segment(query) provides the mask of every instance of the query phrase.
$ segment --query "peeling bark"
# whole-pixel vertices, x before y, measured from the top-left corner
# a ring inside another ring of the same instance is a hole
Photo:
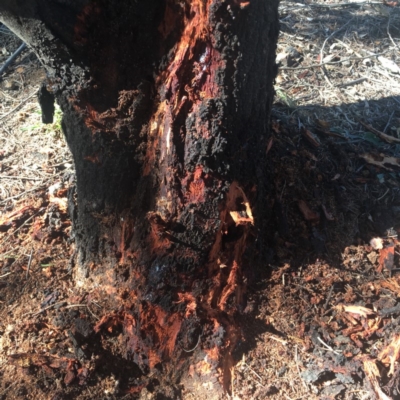
[[[265,239],[267,235],[266,160],[269,115],[273,94],[272,84],[276,73],[275,50],[278,31],[277,0],[211,0],[117,1],[27,0],[18,2],[2,0],[0,18],[36,51],[49,73],[47,89],[54,93],[64,113],[63,128],[76,165],[76,187],[70,194],[70,211],[74,229],[76,251],[75,281],[89,288],[101,287],[115,304],[116,313],[103,317],[95,329],[99,331],[115,324],[123,329],[126,357],[133,360],[145,372],[160,370],[159,379],[166,386],[180,383],[199,398],[217,398],[230,389],[232,353],[240,337],[240,326],[235,318],[245,305],[247,280],[265,258]]]

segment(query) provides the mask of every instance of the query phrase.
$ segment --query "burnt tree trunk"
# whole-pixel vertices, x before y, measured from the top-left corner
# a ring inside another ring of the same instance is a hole
[[[75,241],[75,281],[89,288],[100,288],[115,304],[116,313],[103,317],[97,329],[113,322],[121,325],[125,339],[125,356],[137,363],[145,373],[158,367],[165,382],[180,382],[201,398],[206,392],[212,399],[230,388],[231,353],[240,337],[240,327],[235,317],[245,305],[246,283],[255,267],[262,264],[265,255],[266,221],[266,151],[275,72],[275,51],[278,32],[277,0],[160,0],[156,1],[58,0],[0,0],[0,19],[35,50],[48,72],[47,90],[54,94],[63,111],[63,129],[76,166],[76,186],[70,197],[70,210]]]

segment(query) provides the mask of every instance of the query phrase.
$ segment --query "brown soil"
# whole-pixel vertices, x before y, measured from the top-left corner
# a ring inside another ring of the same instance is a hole
[[[387,5],[352,5],[345,7],[336,2],[313,3],[281,1],[282,30],[278,54],[282,67],[276,82],[277,98],[273,119],[273,134],[268,147],[271,190],[264,206],[271,208],[270,255],[263,271],[255,271],[246,308],[242,313],[243,338],[235,352],[231,399],[400,399],[400,305],[399,244],[397,237],[400,227],[399,145],[400,123],[400,78],[375,57],[365,58],[368,51],[399,64],[399,7],[392,1]],[[121,314],[111,308],[95,290],[89,293],[73,284],[70,261],[74,248],[67,208],[67,191],[74,183],[73,164],[61,134],[59,119],[52,125],[42,125],[35,94],[45,74],[33,54],[26,49],[0,81],[0,395],[3,399],[63,399],[122,398],[161,399],[156,370],[145,376],[135,364],[126,360],[120,338]],[[21,43],[4,28],[0,27],[0,48],[12,53]],[[183,399],[194,398],[189,391],[183,391]],[[168,398],[179,398],[178,393],[170,393]],[[125,293],[118,293],[123,305]]]

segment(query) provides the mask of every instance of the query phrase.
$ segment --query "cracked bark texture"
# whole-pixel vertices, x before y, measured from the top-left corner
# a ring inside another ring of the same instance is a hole
[[[277,0],[160,0],[156,1],[60,0],[1,0],[0,19],[33,48],[48,71],[47,89],[55,95],[63,111],[63,129],[76,166],[76,186],[70,193],[70,207],[76,251],[74,277],[77,284],[90,288],[101,288],[115,305],[116,312],[103,318],[97,329],[101,330],[110,323],[119,324],[123,332],[125,356],[137,363],[144,373],[158,371],[161,385],[167,396],[174,398],[179,383],[199,398],[217,398],[230,389],[232,353],[240,337],[240,326],[236,317],[246,303],[246,283],[265,259],[268,225],[266,150],[275,73],[275,53],[278,30]]]

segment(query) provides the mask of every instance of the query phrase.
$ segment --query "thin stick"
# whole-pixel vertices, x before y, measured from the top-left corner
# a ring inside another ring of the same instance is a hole
[[[271,335],[267,337],[269,338],[279,342],[284,345],[286,346],[288,342],[284,340],[274,336]]]
[[[335,85],[336,87],[341,88],[349,86],[363,82],[369,78],[363,77],[362,78],[358,78],[358,79],[343,83]]]
[[[85,304],[71,304],[64,307],[67,308],[72,308],[83,307],[87,307],[87,305]]]
[[[181,347],[183,351],[187,352],[188,353],[193,352],[198,346],[200,342],[201,334],[200,334],[198,338],[198,341],[196,345],[193,349],[189,350],[187,350],[182,347]]]
[[[20,107],[29,100],[37,94],[36,90],[35,92],[31,94],[25,99],[21,102],[14,108],[12,110],[5,114],[0,117],[0,121],[4,119],[13,113]]]
[[[6,273],[0,276],[0,278],[3,278],[13,273],[11,272],[7,272],[9,273]]]
[[[43,180],[40,178],[29,177],[19,176],[14,176],[0,175],[0,178],[3,179],[11,179],[28,180]]]
[[[376,200],[379,201],[381,200],[389,193],[390,189],[389,187],[384,194]]]
[[[101,309],[102,308],[97,302],[92,300],[90,303],[91,304],[93,304],[97,306],[97,307]]]
[[[331,297],[333,291],[334,285],[332,285],[329,292],[325,303],[323,308],[326,310],[327,307]]]
[[[48,184],[52,182],[55,177],[62,175],[65,171],[60,171],[60,172],[53,174],[46,174],[44,175],[50,179],[45,180],[42,184],[41,184],[33,188],[20,193],[16,195],[12,196],[0,201],[0,204],[3,204],[10,200],[12,200],[24,195],[24,194],[39,190],[46,186]],[[25,167],[25,169],[30,169]]]
[[[327,344],[319,337],[317,337],[317,338],[326,349],[327,350],[331,351],[338,355],[340,354],[340,351],[337,351],[335,350]]]
[[[391,136],[379,131],[371,126],[372,125],[367,124],[360,120],[357,121],[368,130],[377,136],[382,140],[386,142],[391,144],[396,143],[400,143],[400,139]]]
[[[329,65],[334,65],[349,61],[356,61],[383,55],[391,51],[392,50],[388,50],[386,51],[381,53],[377,53],[373,55],[371,55],[360,57],[351,57],[337,61],[330,61],[322,63],[314,64],[308,65],[310,66],[289,67],[280,67],[279,70],[301,70],[313,68],[318,68],[322,66]]]
[[[22,315],[22,317],[29,315],[34,316],[41,314],[41,313],[50,309],[57,306],[62,306],[66,304],[65,300],[60,302],[56,303],[48,306],[36,312],[29,312]]]
[[[297,345],[295,347],[295,360],[298,373],[300,379],[303,385],[307,391],[309,390],[308,387],[302,378],[301,375],[300,369],[298,364],[298,360]]]
[[[246,362],[245,364],[250,371],[256,376],[257,376],[257,378],[261,381],[259,382],[262,386],[262,381],[263,381],[259,374],[257,374]]]
[[[1,201],[0,200],[0,204],[6,203],[7,201],[12,200],[24,195],[24,194],[32,192],[41,189],[48,184],[51,180],[50,179],[44,183],[33,188],[25,191],[13,196],[7,198]]]
[[[386,133],[386,131],[389,126],[391,122],[395,111],[393,111],[390,116],[386,125],[383,131],[383,133]]]
[[[33,249],[33,247],[32,247],[29,258],[28,265],[26,273],[26,279],[28,279],[31,265],[32,261]]]
[[[234,387],[235,371],[235,367],[233,366],[232,365],[231,372],[232,370],[231,375],[231,384],[232,390],[231,388],[232,393],[232,397],[234,400],[235,396]]]
[[[335,31],[324,40],[326,41],[324,41],[320,51],[320,63],[322,66],[323,61],[323,58],[324,48],[328,40],[329,40],[335,35],[345,28],[354,18],[353,16],[346,24],[345,23],[342,27]],[[330,80],[327,72],[325,68],[323,66],[322,69],[322,70],[327,81],[332,88],[333,85]]]
[[[1,392],[0,391],[0,395],[4,395],[7,391],[19,382],[20,381],[16,380],[10,384],[6,389]]]
[[[93,312],[92,311],[89,306],[88,304],[87,307],[87,308],[90,313],[96,320],[100,320],[100,318]]]
[[[399,47],[395,41],[393,39],[390,33],[389,27],[390,29],[391,16],[389,15],[387,27],[387,33],[391,41],[395,47],[399,49]]]
[[[315,4],[317,3],[311,4],[307,4],[306,6],[317,8],[337,8],[344,7],[344,8],[357,6],[364,5],[369,4],[367,5],[374,4],[383,4],[380,2],[373,2],[366,0],[368,1],[362,2],[353,2],[334,4]]]
[[[41,208],[41,209],[26,220],[25,221],[25,222],[14,231],[7,236],[4,240],[0,242],[0,246],[7,242],[8,240],[9,239],[14,235],[21,229],[31,220],[36,216],[42,211],[43,211],[43,208]]]

